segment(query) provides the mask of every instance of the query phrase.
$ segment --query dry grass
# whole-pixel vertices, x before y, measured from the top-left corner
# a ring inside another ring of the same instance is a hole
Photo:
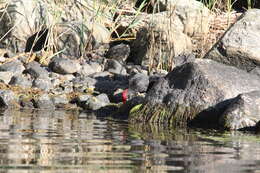
[[[239,18],[242,14],[243,13],[234,12],[226,13],[228,12],[223,12],[221,13],[213,13],[211,17],[208,34],[202,35],[197,37],[193,37],[192,39],[193,45],[193,51],[196,55],[197,57],[202,58],[212,47],[223,35],[231,25],[235,23]]]

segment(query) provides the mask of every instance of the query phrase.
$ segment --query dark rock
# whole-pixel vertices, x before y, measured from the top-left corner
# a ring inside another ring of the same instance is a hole
[[[259,77],[255,76],[231,66],[224,65],[211,60],[201,59],[197,59],[193,62],[187,63],[181,66],[178,66],[165,77],[156,82],[146,95],[146,106],[140,112],[142,116],[133,116],[135,121],[146,121],[176,124],[184,124],[188,121],[190,125],[217,125],[218,123],[219,117],[224,111],[229,103],[227,100],[231,99],[242,93],[258,90],[260,86],[260,81]]]
[[[36,78],[40,78],[44,79],[49,78],[49,75],[47,70],[42,67],[41,66],[38,62],[32,61],[34,62],[30,62],[27,66],[25,72],[30,74],[32,77]]]
[[[105,71],[111,72],[112,73],[125,75],[127,74],[126,70],[121,63],[120,64],[117,60],[111,59],[112,60],[108,60],[105,67]]]
[[[14,75],[18,75],[22,74],[25,69],[25,68],[21,61],[17,60],[10,62],[0,65],[0,71],[9,71],[14,73]]]
[[[48,94],[45,94],[41,95],[38,99],[34,99],[34,103],[35,107],[39,109],[43,109],[54,110],[55,108],[55,106],[52,100],[49,96]]]
[[[19,86],[27,88],[30,88],[32,85],[32,79],[30,78],[31,77],[23,74],[20,75],[15,76],[14,75],[9,83],[11,85]]]
[[[90,98],[86,103],[86,108],[92,110],[97,110],[108,105],[110,102],[108,96],[105,94],[101,94],[95,97]]]
[[[49,67],[51,70],[57,73],[62,74],[70,74],[78,72],[81,68],[80,64],[75,60],[71,60],[66,58],[62,58],[56,57],[58,58],[55,58],[50,62]]]
[[[3,108],[10,108],[19,106],[17,97],[14,93],[13,91],[9,90],[0,90],[0,107]]]
[[[121,88],[125,88],[126,86],[124,81],[117,81],[105,80],[102,80],[98,81],[95,85],[95,91],[97,91],[101,93],[105,93],[109,95],[109,96],[113,95],[113,94],[117,89]]]
[[[131,51],[128,58],[127,58],[126,62],[131,62],[135,64],[136,65],[141,65],[143,60],[145,57],[148,51],[150,44],[148,33],[148,29],[144,28],[137,33],[136,37],[137,39],[132,42],[131,45]]]
[[[223,127],[227,129],[235,130],[256,125],[257,122],[260,121],[260,91],[258,90],[259,91],[254,91],[247,93],[238,95],[238,96],[233,99],[232,100],[230,104],[222,115],[220,119],[220,122]]]
[[[146,92],[147,89],[149,84],[149,77],[146,75],[141,73],[137,73],[139,74],[136,74],[130,78],[129,83],[129,89],[130,89],[136,92],[143,93],[141,92]]]
[[[116,60],[120,62],[125,62],[125,61],[129,55],[130,53],[130,46],[127,44],[122,43],[115,45],[111,46],[105,56],[110,59],[112,59]]]
[[[7,71],[1,72],[0,70],[0,82],[2,82],[6,84],[8,84],[11,80],[11,79],[13,76],[14,75],[13,72],[9,72]]]
[[[46,91],[48,91],[53,88],[52,81],[51,83],[50,79],[46,78],[47,79],[38,78],[34,80],[32,84],[32,86],[43,90]]]

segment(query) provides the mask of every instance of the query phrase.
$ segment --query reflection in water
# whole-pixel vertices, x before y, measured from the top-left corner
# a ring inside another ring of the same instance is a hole
[[[260,169],[260,143],[254,135],[237,133],[233,134],[218,134],[217,132],[203,131],[196,131],[188,129],[168,129],[164,127],[144,125],[145,124],[129,124],[126,122],[119,122],[110,119],[98,118],[94,116],[76,112],[54,111],[15,111],[7,110],[0,114],[0,172],[22,172],[26,173],[31,172],[51,173],[58,172],[134,172],[202,172],[253,172]]]

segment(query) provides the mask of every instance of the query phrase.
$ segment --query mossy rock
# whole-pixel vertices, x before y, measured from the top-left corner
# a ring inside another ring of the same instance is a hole
[[[138,105],[132,108],[130,112],[129,117],[130,122],[145,122],[161,124],[166,124],[176,126],[186,126],[188,121],[191,120],[199,113],[198,110],[192,107],[188,107],[184,105],[178,105],[177,103],[175,107],[164,105],[166,104],[158,104],[152,105],[148,103],[146,104]]]

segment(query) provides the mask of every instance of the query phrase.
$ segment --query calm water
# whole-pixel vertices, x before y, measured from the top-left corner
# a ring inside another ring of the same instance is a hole
[[[260,142],[259,137],[251,134],[235,133],[219,133],[212,131],[203,131],[187,129],[185,130],[172,130],[165,128],[139,124],[132,125],[125,122],[102,118],[98,118],[92,115],[80,114],[76,112],[65,112],[61,111],[51,112],[45,111],[39,112],[17,112],[8,110],[0,114],[0,172],[43,173],[51,173],[58,172],[62,173],[101,172],[187,172],[203,172],[207,173],[216,172],[260,172]]]

